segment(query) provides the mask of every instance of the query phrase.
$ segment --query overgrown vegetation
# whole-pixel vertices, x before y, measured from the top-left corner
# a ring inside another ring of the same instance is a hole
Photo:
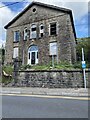
[[[5,74],[8,74],[6,75],[2,74],[2,83],[7,84],[11,82],[12,80],[13,68],[13,66],[3,66],[2,69],[3,72],[4,70]],[[7,77],[7,75],[8,75],[8,76]]]
[[[1,47],[3,48],[0,48],[0,59],[2,62],[2,66],[4,64],[5,56],[5,48]]]
[[[60,64],[54,63],[54,67],[52,67],[52,63],[50,61],[50,64],[46,65],[32,65],[34,66],[29,65],[25,65],[21,66],[20,70],[25,70],[29,69],[30,71],[30,69],[37,70],[44,70],[57,69],[65,69],[69,70],[74,69],[81,69],[81,61],[72,65],[73,64],[68,63],[67,61],[63,61],[63,62],[58,63]]]
[[[12,75],[13,71],[13,66],[7,65],[9,66],[4,66],[3,65],[2,70],[4,70],[7,74]]]
[[[2,83],[7,84],[11,83],[13,79],[10,77],[8,77],[8,79],[4,76],[2,76]]]
[[[90,37],[86,38],[81,38],[77,39],[77,44],[76,48],[77,54],[77,61],[82,61],[82,47],[84,50],[85,58],[86,64],[87,62],[87,67],[90,67]]]

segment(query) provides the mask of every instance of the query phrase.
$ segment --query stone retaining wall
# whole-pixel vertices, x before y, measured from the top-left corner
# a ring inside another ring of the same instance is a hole
[[[41,70],[43,71],[39,70],[32,70],[28,71],[19,71],[17,85],[20,86],[36,87],[54,88],[75,88],[79,87],[80,88],[84,87],[83,76],[83,72],[80,70]],[[87,86],[88,88],[88,74],[90,71],[90,70],[88,71],[86,71]]]

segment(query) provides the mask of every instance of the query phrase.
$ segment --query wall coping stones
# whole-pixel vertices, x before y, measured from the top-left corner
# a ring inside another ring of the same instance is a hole
[[[39,70],[29,69],[31,70],[27,69],[29,70],[19,70],[19,72],[78,72],[82,73],[84,71],[80,69],[65,70],[62,70],[64,69],[60,70],[56,69],[48,70]],[[86,69],[86,72],[90,72],[90,69]]]

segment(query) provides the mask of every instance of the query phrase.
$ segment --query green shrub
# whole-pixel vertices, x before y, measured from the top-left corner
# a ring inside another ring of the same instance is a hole
[[[22,70],[31,69],[31,65],[27,64],[29,65],[23,65],[19,68]]]
[[[60,69],[72,69],[73,67],[73,65],[66,61],[61,61],[59,64],[55,65],[55,68]]]
[[[33,68],[31,69],[40,70],[45,70],[49,69],[49,66],[45,65],[40,66],[42,65],[36,65],[31,67]]]
[[[3,66],[2,69],[3,70],[8,74],[11,75],[12,74],[14,69],[13,66],[7,65],[9,66]]]
[[[57,69],[82,69],[81,62],[77,62],[74,64],[70,64],[69,62],[65,61],[61,61],[61,62],[57,64],[55,61],[54,65],[54,69],[52,66],[52,62],[51,62],[47,65],[37,65],[39,64],[35,65],[31,66],[32,65],[25,65],[21,66],[21,70],[31,69],[40,70],[44,70]],[[87,66],[89,65],[87,64],[86,64]]]
[[[9,66],[4,66],[2,67],[2,71],[6,71],[4,72],[9,75],[8,77],[2,74],[2,83],[6,84],[10,83],[13,79],[12,77],[13,71],[13,66],[7,65]]]
[[[13,77],[6,77],[2,75],[2,83],[7,84],[11,83],[13,79],[11,78]]]
[[[79,68],[80,70],[82,67],[82,66],[81,62],[77,62],[73,65],[75,69]]]

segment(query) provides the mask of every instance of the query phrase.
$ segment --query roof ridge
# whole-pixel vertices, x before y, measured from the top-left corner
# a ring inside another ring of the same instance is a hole
[[[56,5],[50,4],[45,3],[36,1],[32,1],[31,4],[36,3],[37,4],[46,5],[51,7],[55,7],[59,9],[68,10],[66,11],[70,11],[72,10],[64,7],[60,7]]]

